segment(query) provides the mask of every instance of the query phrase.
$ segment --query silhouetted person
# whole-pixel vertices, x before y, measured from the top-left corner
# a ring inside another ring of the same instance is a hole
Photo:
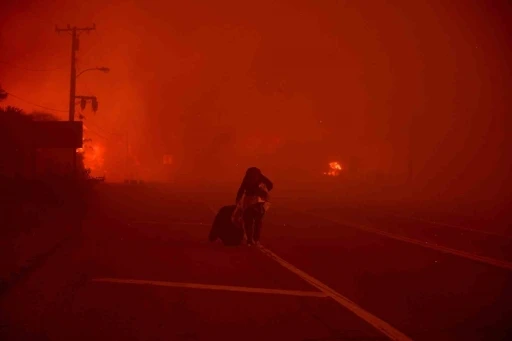
[[[262,224],[262,220],[268,206],[268,192],[272,190],[273,186],[272,182],[262,174],[261,170],[255,167],[252,167],[247,170],[236,197],[237,204],[241,204],[243,211],[244,226],[247,238],[248,245],[252,245],[255,243],[259,243]]]

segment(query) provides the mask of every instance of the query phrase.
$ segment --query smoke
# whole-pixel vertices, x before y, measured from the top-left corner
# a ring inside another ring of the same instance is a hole
[[[250,4],[233,0],[172,2],[164,1],[92,1],[80,3],[61,1],[8,2],[2,16],[0,43],[4,63],[0,63],[0,81],[5,89],[30,102],[57,109],[62,118],[66,117],[69,68],[70,38],[54,33],[54,25],[97,25],[97,31],[80,36],[79,69],[100,66],[110,67],[111,73],[88,72],[79,77],[77,84],[79,95],[97,95],[100,106],[97,115],[87,109],[83,114],[96,139],[105,146],[105,168],[111,179],[122,180],[128,173],[151,180],[172,179],[191,182],[222,181],[234,184],[247,167],[257,165],[275,178],[293,180],[294,184],[306,183],[324,172],[330,161],[339,161],[349,170],[386,177],[387,181],[416,195],[433,198],[449,193],[454,201],[463,197],[499,201],[508,193],[511,156],[506,127],[510,127],[508,94],[512,85],[510,69],[510,6],[507,2],[451,4],[427,1],[366,2],[346,1],[261,1]],[[33,110],[30,104],[9,97],[7,104]],[[173,155],[173,166],[165,168],[162,160],[164,154]],[[132,146],[134,157],[128,155],[127,144]]]

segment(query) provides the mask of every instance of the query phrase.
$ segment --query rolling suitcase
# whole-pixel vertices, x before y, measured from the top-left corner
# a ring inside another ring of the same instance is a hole
[[[232,217],[234,212],[237,207],[236,205],[232,205],[228,206],[225,206],[220,209],[215,218],[208,238],[211,243],[219,239],[227,246],[237,246],[241,244],[244,238],[244,233],[243,226],[238,225],[232,222]]]

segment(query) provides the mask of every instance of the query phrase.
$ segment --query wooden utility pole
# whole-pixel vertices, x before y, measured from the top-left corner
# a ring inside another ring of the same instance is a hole
[[[79,33],[84,32],[89,32],[96,29],[95,24],[91,27],[78,28],[77,26],[72,27],[68,24],[67,28],[60,28],[56,27],[56,33],[67,32],[71,33],[72,40],[71,49],[71,62],[70,83],[69,106],[69,120],[70,122],[74,121],[75,115],[75,107],[76,85],[76,53],[79,49],[79,41],[78,37]],[[76,175],[77,163],[76,153],[76,149],[73,149],[72,156],[73,154],[73,175]]]
[[[77,28],[79,27],[71,27],[68,24],[67,28],[62,29],[57,27],[55,32],[70,32],[72,37],[71,52],[71,61],[70,84],[69,107],[69,121],[74,121],[75,111],[75,103],[76,81],[76,53],[79,49],[79,41],[78,37],[79,33],[84,32],[89,32],[96,29],[95,24],[91,27]]]

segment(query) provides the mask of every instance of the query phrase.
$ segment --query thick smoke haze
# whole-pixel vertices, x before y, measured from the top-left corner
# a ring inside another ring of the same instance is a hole
[[[77,70],[108,65],[110,73],[86,72],[77,80],[77,94],[98,96],[99,112],[83,111],[88,135],[105,150],[104,164],[95,171],[115,181],[134,176],[149,180],[168,180],[202,183],[213,178],[220,182],[237,183],[245,168],[258,164],[275,181],[304,184],[323,174],[330,161],[340,161],[355,178],[379,179],[421,196],[504,203],[510,200],[510,174],[512,167],[510,144],[510,103],[508,97],[512,89],[510,4],[506,1],[298,1],[128,1],[48,1],[3,1],[0,20],[0,83],[5,90],[29,102],[55,109],[64,120],[67,116],[69,82],[70,36],[55,33],[55,25],[97,26],[97,31],[81,35]],[[41,109],[11,96],[4,103],[28,110]],[[162,159],[165,153],[173,156],[173,165],[165,169]]]

